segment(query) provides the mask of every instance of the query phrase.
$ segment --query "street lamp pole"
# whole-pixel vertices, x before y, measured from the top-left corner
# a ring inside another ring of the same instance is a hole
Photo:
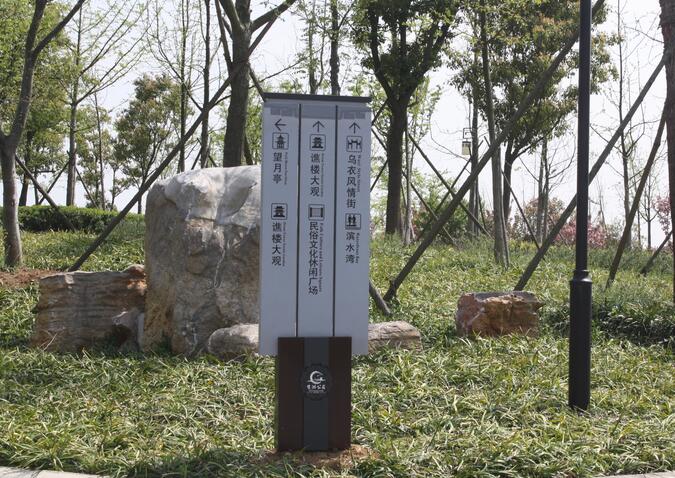
[[[592,0],[580,0],[579,81],[578,114],[578,150],[577,173],[576,260],[574,274],[570,284],[570,307],[569,372],[568,397],[570,407],[579,410],[587,410],[590,400],[592,284],[588,268],[588,211],[589,165],[590,101],[591,73],[591,39],[592,17]]]

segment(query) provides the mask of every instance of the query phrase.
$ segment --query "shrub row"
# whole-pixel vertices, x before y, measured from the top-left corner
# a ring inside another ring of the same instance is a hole
[[[630,304],[623,304],[619,307],[606,303],[596,305],[595,322],[597,328],[610,336],[624,338],[643,345],[660,344],[675,349],[675,307],[671,304],[656,304],[646,309]]]
[[[19,221],[21,229],[32,232],[63,231],[70,230],[64,217],[68,219],[75,229],[82,232],[97,233],[101,232],[112,219],[116,216],[118,212],[89,208],[70,207],[66,206],[59,207],[61,214],[55,211],[51,206],[25,206],[19,207]],[[124,220],[139,223],[143,223],[143,215],[128,214]]]
[[[602,300],[593,303],[593,328],[611,337],[625,339],[640,345],[662,345],[675,350],[675,305],[663,302],[654,302],[648,305],[628,302],[619,303]],[[568,333],[569,327],[569,306],[565,304],[558,307],[548,308],[544,312],[542,317],[544,324],[561,333]]]

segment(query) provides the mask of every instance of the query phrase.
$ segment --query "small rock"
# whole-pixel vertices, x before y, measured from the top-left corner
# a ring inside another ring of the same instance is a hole
[[[208,339],[207,348],[209,353],[223,360],[228,360],[257,352],[259,344],[259,324],[240,324],[235,326],[216,330]],[[369,324],[368,338],[369,342],[369,352],[373,352],[382,348],[420,349],[422,347],[419,329],[404,321],[393,321],[373,324]]]
[[[529,292],[506,292],[470,293],[462,295],[458,302],[458,307],[455,319],[458,336],[472,336],[477,335],[491,337],[513,334],[518,334],[528,336],[537,336],[539,329],[539,316],[537,311],[544,305],[535,295]]]
[[[421,340],[421,335],[418,329],[404,321],[392,321],[379,323],[369,324],[368,334],[369,348],[369,352],[373,352],[382,348],[388,347],[392,348],[419,349],[422,347]]]
[[[53,274],[39,280],[39,301],[33,312],[37,314],[30,343],[34,347],[39,347],[49,351],[64,352],[75,352],[104,343],[109,343],[127,350],[134,350],[139,339],[139,329],[138,322],[145,309],[145,299],[146,285],[144,269],[142,265],[134,265],[121,272],[70,272]]]
[[[209,353],[221,359],[226,360],[257,353],[259,342],[259,328],[258,324],[240,324],[227,328],[222,328],[215,331],[209,338],[207,344],[207,349]]]

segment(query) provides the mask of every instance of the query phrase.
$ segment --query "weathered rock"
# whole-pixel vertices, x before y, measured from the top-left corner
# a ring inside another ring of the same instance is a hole
[[[224,360],[231,359],[257,353],[259,344],[259,324],[240,324],[230,327],[216,330],[208,340],[207,348],[209,353]],[[420,349],[422,347],[419,329],[404,321],[369,324],[368,338],[369,342],[369,352],[373,352],[382,348]]]
[[[410,324],[404,321],[394,321],[390,322],[386,322],[369,324],[368,333],[369,353],[387,347],[409,349],[418,349],[422,347],[421,340],[421,336],[419,330]]]
[[[174,353],[192,356],[204,351],[209,336],[216,330],[241,323],[255,323],[259,322],[258,311],[260,169],[256,165],[232,168],[210,168],[184,173],[154,184],[148,195],[146,215],[145,253],[148,287],[144,333],[142,347],[146,350],[167,342]]]
[[[259,341],[258,324],[240,324],[232,327],[219,329],[214,332],[208,339],[207,348],[209,353],[223,360],[227,360],[256,353],[259,345]]]
[[[134,265],[121,272],[75,272],[59,273],[43,277],[39,282],[39,301],[34,310],[37,314],[30,342],[32,346],[59,352],[74,352],[103,343],[110,343],[126,349],[134,348],[138,338],[139,324],[142,320],[145,307],[146,279],[143,266]]]
[[[539,329],[539,316],[537,311],[544,305],[535,295],[529,292],[515,292],[473,293],[464,294],[459,298],[455,319],[458,336],[478,335],[483,336],[498,336],[510,334],[519,334],[529,336],[537,336]]]

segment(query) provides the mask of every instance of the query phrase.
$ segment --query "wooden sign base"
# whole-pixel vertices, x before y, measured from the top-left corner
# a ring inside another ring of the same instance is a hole
[[[351,337],[296,338],[278,338],[278,354],[276,360],[276,444],[278,452],[303,450],[312,451],[346,450],[351,446]]]

